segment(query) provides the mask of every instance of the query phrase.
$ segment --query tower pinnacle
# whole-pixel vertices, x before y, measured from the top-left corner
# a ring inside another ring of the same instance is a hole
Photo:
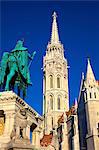
[[[56,12],[54,12],[52,16],[53,16],[52,30],[51,39],[51,44],[55,44],[59,43],[59,40],[58,29],[56,20],[57,16]]]
[[[57,15],[55,11],[54,12],[52,16],[54,20],[55,19],[57,18]]]
[[[95,80],[95,77],[91,66],[89,58],[88,59],[87,69],[86,80]]]

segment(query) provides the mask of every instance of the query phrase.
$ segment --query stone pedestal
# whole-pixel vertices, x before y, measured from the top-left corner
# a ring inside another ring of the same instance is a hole
[[[15,139],[17,140],[13,140],[7,144],[3,144],[2,146],[2,150],[31,150],[35,149],[33,145],[29,143],[31,142],[28,140],[23,139],[19,140],[21,139]],[[0,148],[0,150],[1,150],[1,149]]]
[[[37,127],[32,134],[32,138],[33,136],[32,140],[32,144],[35,145],[35,148],[38,149],[40,148],[40,131],[39,127]]]

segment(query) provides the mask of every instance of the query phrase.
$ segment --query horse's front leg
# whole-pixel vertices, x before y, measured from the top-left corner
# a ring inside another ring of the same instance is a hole
[[[8,74],[6,83],[5,90],[8,91],[11,89],[9,88],[10,86],[9,87],[10,83],[10,82],[13,76],[15,75],[15,71],[13,69],[12,72],[11,70],[9,74]]]

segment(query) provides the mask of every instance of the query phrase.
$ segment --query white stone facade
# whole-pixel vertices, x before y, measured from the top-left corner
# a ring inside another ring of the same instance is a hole
[[[51,39],[47,46],[46,54],[43,59],[43,74],[44,72],[43,79],[43,115],[42,117],[22,99],[12,91],[1,92],[0,95],[0,150],[12,150],[11,147],[14,150],[27,150],[27,149],[31,150],[35,149],[42,150],[98,150],[99,148],[99,81],[97,82],[94,75],[89,59],[88,60],[86,79],[83,74],[82,78],[78,100],[78,105],[77,103],[69,110],[69,99],[68,76],[68,65],[67,60],[64,55],[64,49],[59,39],[58,29],[56,20],[57,16],[54,11],[53,17],[52,28]],[[23,120],[20,119],[20,111],[23,111]],[[32,138],[30,143],[30,132],[32,132]],[[27,113],[25,115],[23,110]],[[17,147],[17,149],[14,148]]]
[[[51,40],[48,45],[47,47],[46,54],[44,57],[43,64],[44,77],[42,78],[44,79],[43,84],[44,82],[43,89],[44,98],[43,107],[43,112],[45,116],[44,125],[45,133],[49,134],[57,125],[57,121],[64,111],[68,111],[69,109],[69,100],[68,81],[68,66],[67,61],[64,56],[64,50],[63,46],[59,40],[58,30],[57,25],[56,18],[56,14],[54,11],[53,18],[52,29]]]
[[[34,128],[35,129],[37,125],[39,129],[39,125],[42,120],[42,117],[33,109],[17,95],[13,92],[11,91],[7,91],[9,92],[1,92],[0,95],[0,146],[1,150],[2,150],[3,146],[5,149],[8,143],[13,141],[14,140],[20,139],[20,136],[23,136],[22,138],[27,140],[30,141],[30,129],[31,127],[31,131],[34,132]],[[24,116],[25,114],[23,114],[23,118],[20,118],[21,116],[19,112],[21,109],[23,112],[24,108],[26,110],[26,119],[24,119]],[[38,141],[37,146],[41,147],[40,146],[40,139],[39,142]],[[3,119],[4,117],[4,123],[2,124],[1,120]],[[36,142],[38,139],[38,137],[36,137]],[[20,131],[22,131],[22,135],[21,135]],[[19,117],[16,116],[18,115]],[[38,122],[37,120],[38,117]],[[36,144],[34,145],[36,146]],[[18,121],[19,120],[21,121]]]
[[[80,140],[81,146],[80,144],[81,149],[94,150],[98,150],[99,148],[99,114],[99,85],[95,78],[89,59],[88,58],[88,62],[87,69],[86,78],[82,77],[81,87],[79,96],[78,101],[78,109],[79,123],[80,137],[81,141]],[[84,133],[83,136],[82,136],[82,133]],[[81,126],[82,123],[82,128]],[[83,137],[82,139],[81,136]],[[85,141],[84,143],[82,142]]]

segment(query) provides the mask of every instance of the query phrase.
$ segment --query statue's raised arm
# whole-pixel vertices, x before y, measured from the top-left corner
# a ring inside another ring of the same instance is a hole
[[[34,51],[31,56],[29,53],[28,56],[31,60],[29,63],[28,68],[30,68],[31,63],[36,53],[36,51]]]

